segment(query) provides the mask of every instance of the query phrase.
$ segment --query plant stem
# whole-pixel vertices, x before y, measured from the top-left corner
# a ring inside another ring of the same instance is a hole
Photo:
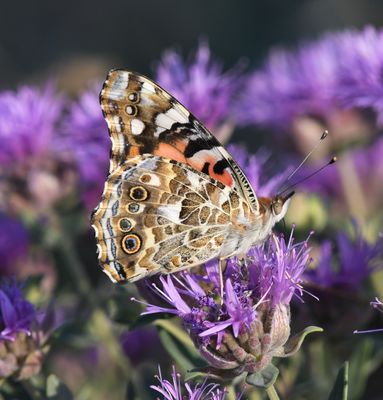
[[[266,392],[270,400],[280,400],[278,395],[274,386],[272,385],[266,389]]]

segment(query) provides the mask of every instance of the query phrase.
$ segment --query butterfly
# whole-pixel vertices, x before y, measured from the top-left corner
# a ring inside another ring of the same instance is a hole
[[[214,258],[224,260],[229,257],[245,255],[251,246],[263,242],[269,235],[274,225],[283,218],[287,210],[291,195],[258,198],[243,171],[219,142],[185,107],[158,85],[142,75],[118,68],[109,72],[100,94],[100,102],[112,143],[109,172],[100,203],[93,212],[92,223],[96,236],[99,262],[104,272],[115,282],[135,281],[157,273],[171,273],[202,264]]]

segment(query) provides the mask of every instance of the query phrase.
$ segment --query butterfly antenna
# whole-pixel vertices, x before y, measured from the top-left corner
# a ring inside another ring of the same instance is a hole
[[[279,195],[281,195],[292,188],[301,183],[307,180],[321,172],[324,169],[330,165],[335,163],[337,161],[337,157],[333,156],[335,157],[332,157],[330,161],[329,161],[324,165],[312,173],[305,177],[301,179],[289,186],[279,193]]]
[[[284,185],[294,176],[309,158],[316,150],[324,139],[328,136],[328,130],[324,130],[320,138],[311,150],[305,157],[297,167],[290,174],[286,179],[286,180],[284,183]]]

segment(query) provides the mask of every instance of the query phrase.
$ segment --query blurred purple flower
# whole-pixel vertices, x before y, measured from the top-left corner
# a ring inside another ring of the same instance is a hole
[[[15,273],[11,269],[15,262],[21,260],[27,255],[28,243],[28,234],[22,223],[18,220],[9,216],[4,213],[0,212],[0,258],[1,262],[0,267],[1,274]]]
[[[383,84],[382,80],[383,62],[383,32],[372,27],[368,26],[361,31],[355,30],[346,31],[335,36],[336,46],[339,50],[339,81],[336,88],[339,97],[342,104],[349,107],[364,108],[370,108],[376,111],[378,116],[378,125],[382,127],[383,121]]]
[[[0,309],[1,313],[0,326],[1,331],[0,334],[0,340],[5,340],[14,341],[18,332],[23,332],[30,336],[31,332],[31,326],[36,317],[36,311],[33,305],[25,299],[21,290],[14,280],[7,282],[3,281],[0,286]]]
[[[94,89],[86,91],[81,95],[78,101],[71,105],[68,116],[65,122],[63,135],[58,144],[59,148],[71,154],[73,154],[77,163],[80,175],[82,196],[85,203],[89,208],[94,208],[99,200],[108,171],[109,155],[107,150],[110,146],[110,141],[107,126],[102,114],[99,103],[99,89],[95,87]]]
[[[371,108],[377,112],[379,123],[383,122],[382,113],[383,109],[381,73],[383,66],[383,34],[370,26],[361,31],[351,30],[324,35],[316,41],[304,44],[295,51],[290,51],[278,49],[272,52],[261,70],[253,73],[245,90],[237,108],[238,114],[238,120],[246,124],[251,123],[273,126],[279,128],[288,127],[294,118],[303,115],[316,116],[322,118],[338,107]]]
[[[202,384],[197,384],[193,386],[188,383],[182,383],[180,374],[176,372],[175,368],[173,366],[172,376],[172,380],[168,381],[162,377],[161,369],[159,367],[159,375],[155,377],[159,380],[159,385],[155,385],[149,386],[154,390],[162,395],[162,400],[222,400],[225,398],[226,392],[220,388],[218,384],[208,383],[206,379]]]
[[[125,353],[129,358],[134,365],[138,364],[146,359],[148,360],[153,358],[153,353],[155,349],[161,348],[161,343],[159,339],[157,330],[153,327],[148,327],[144,328],[141,328],[126,332],[121,336],[121,341],[122,347]]]
[[[361,285],[365,280],[374,270],[376,266],[374,264],[378,257],[383,255],[383,242],[380,240],[373,244],[366,241],[354,223],[354,238],[352,238],[344,232],[338,232],[336,243],[337,257],[338,261],[336,264],[333,256],[334,252],[330,241],[325,241],[321,247],[318,264],[315,268],[307,271],[305,277],[311,282],[323,287],[341,286],[354,289]]]
[[[0,165],[9,167],[18,163],[23,162],[32,157],[38,157],[44,154],[49,149],[59,121],[63,107],[63,101],[54,92],[52,86],[48,85],[43,89],[25,86],[15,92],[7,91],[0,93],[0,139],[2,143],[0,150]]]
[[[373,213],[380,205],[380,200],[383,195],[383,185],[379,184],[383,181],[383,138],[379,138],[373,143],[369,147],[356,149],[348,152],[347,154],[363,192],[363,194],[368,194],[368,196],[364,196],[365,206]],[[327,197],[343,201],[344,199],[344,191],[341,180],[342,178],[336,163],[334,167],[326,169],[307,180],[302,185],[307,191],[321,194]],[[309,175],[318,169],[318,165],[315,167],[304,167],[297,175],[297,180]],[[343,161],[340,158],[339,163]]]
[[[179,53],[172,51],[165,52],[160,63],[157,68],[156,75],[156,81],[175,97],[210,129],[215,130],[226,121],[234,122],[235,118],[233,111],[234,99],[243,83],[243,78],[241,75],[241,68],[237,67],[225,72],[220,64],[216,61],[212,59],[210,49],[206,43],[201,43],[198,48],[194,58],[189,62],[185,62]]]

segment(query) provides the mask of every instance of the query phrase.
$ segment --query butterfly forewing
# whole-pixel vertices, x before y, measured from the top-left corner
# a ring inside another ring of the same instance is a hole
[[[110,169],[101,202],[93,214],[92,222],[96,233],[100,263],[106,273],[115,281],[134,281],[158,272],[166,273],[201,264],[223,254],[222,248],[230,252],[235,250],[242,241],[237,235],[231,240],[231,228],[233,223],[240,232],[244,232],[247,222],[259,216],[257,199],[247,179],[237,164],[209,131],[176,100],[159,86],[143,76],[124,70],[114,70],[109,73],[100,95],[100,102],[109,130],[112,142]]]
[[[228,153],[211,133],[182,105],[162,88],[144,76],[124,70],[112,70],[107,77],[100,95],[101,106],[108,125],[112,141],[112,150],[110,166],[110,173],[129,157],[145,154],[152,154],[161,156],[187,164],[195,169],[204,173],[237,191],[257,213],[258,202],[255,194],[247,178],[241,169]]]

